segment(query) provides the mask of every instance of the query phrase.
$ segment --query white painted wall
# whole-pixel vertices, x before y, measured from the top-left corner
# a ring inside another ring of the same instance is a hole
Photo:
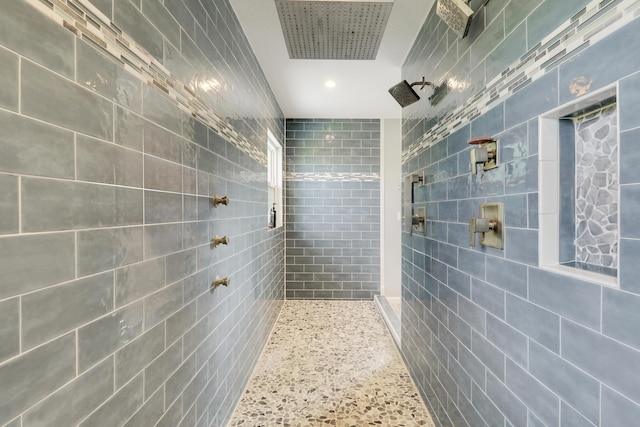
[[[401,119],[381,119],[381,249],[381,294],[389,298],[400,298],[401,294],[401,180],[401,131]]]

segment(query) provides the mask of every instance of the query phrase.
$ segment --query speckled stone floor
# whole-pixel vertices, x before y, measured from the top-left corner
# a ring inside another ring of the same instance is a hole
[[[379,315],[373,302],[363,301],[286,301],[273,332],[259,360],[246,390],[228,426],[320,426],[324,425],[343,426],[434,426],[433,422],[414,385],[389,333]]]

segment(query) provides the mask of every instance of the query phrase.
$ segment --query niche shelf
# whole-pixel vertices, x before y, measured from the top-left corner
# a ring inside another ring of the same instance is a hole
[[[614,287],[618,287],[619,209],[619,183],[618,179],[619,157],[618,143],[619,139],[617,99],[617,85],[612,85],[580,98],[542,115],[539,120],[539,264],[543,268],[585,280]]]

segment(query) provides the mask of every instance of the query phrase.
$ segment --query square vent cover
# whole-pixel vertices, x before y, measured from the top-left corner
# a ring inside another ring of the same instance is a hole
[[[361,1],[328,1],[276,0],[276,5],[290,59],[365,60],[375,60],[392,7],[392,1],[369,2]]]

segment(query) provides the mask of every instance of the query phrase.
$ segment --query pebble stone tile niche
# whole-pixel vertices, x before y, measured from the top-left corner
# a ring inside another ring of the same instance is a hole
[[[618,112],[614,86],[601,91],[577,103],[571,103],[541,117],[540,150],[540,173],[541,227],[540,256],[541,264],[548,267],[559,266],[563,272],[587,277],[599,282],[613,284],[617,283],[618,249],[619,159]]]
[[[570,259],[566,261],[575,267],[589,270],[593,269],[602,273],[615,276],[617,267],[618,239],[618,164],[617,111],[616,104],[612,103],[572,120],[575,130],[575,246],[575,262]]]

